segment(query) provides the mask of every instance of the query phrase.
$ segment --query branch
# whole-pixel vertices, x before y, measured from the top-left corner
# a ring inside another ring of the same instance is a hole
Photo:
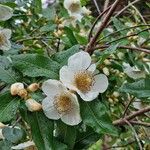
[[[93,1],[98,12],[100,15],[101,12],[96,0],[93,0]]]
[[[144,126],[146,127],[150,127],[150,123],[138,121],[131,121],[133,120],[129,121],[131,124]]]
[[[144,114],[145,113],[150,111],[150,106],[149,106],[147,107],[146,107],[138,111],[133,113],[133,114],[127,116],[118,120],[114,121],[113,122],[114,125],[122,125],[126,124],[126,120],[129,121],[136,117]]]
[[[125,49],[133,50],[143,52],[150,54],[150,49],[148,49],[137,47],[123,46],[118,46],[118,48]],[[102,51],[109,47],[109,45],[105,45],[103,46],[99,46],[94,48],[93,51],[97,49],[101,49],[101,51]]]
[[[93,50],[91,48],[94,46],[97,39],[103,30],[107,25],[107,24],[109,21],[115,10],[117,6],[121,0],[116,0],[112,6],[109,10],[107,14],[101,24],[98,30],[95,35],[91,40],[87,46],[85,50],[86,51],[90,54],[94,53],[93,52]]]

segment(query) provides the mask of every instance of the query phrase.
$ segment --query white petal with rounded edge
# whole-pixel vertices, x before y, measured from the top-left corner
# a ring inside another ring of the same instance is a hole
[[[108,87],[108,80],[107,76],[103,74],[98,74],[100,75],[96,75],[94,78],[95,82],[93,86],[92,91],[101,93],[105,92]]]
[[[7,6],[3,5],[0,4],[0,20],[5,21],[9,19],[13,16],[13,9]]]
[[[86,52],[83,51],[79,52],[71,56],[68,60],[68,65],[69,69],[76,71],[81,70],[85,70],[90,66],[91,62],[91,58],[89,54]]]
[[[96,92],[90,91],[86,93],[80,92],[82,91],[77,91],[77,92],[84,101],[91,101],[95,99],[99,94],[99,92]]]
[[[72,90],[76,90],[76,88],[73,84],[74,79],[74,75],[73,71],[72,71],[67,67],[69,66],[63,66],[60,70],[60,79],[61,81],[64,85],[65,86],[70,89]]]
[[[80,112],[79,104],[77,98],[75,94],[70,94],[72,95],[71,98],[73,104],[72,107],[71,111],[67,114],[62,116],[61,115],[61,120],[65,123],[72,126],[75,125],[79,124],[82,120],[81,121]]]
[[[6,51],[10,49],[11,48],[11,44],[9,40],[7,38],[4,44],[0,46],[0,49]]]
[[[96,69],[96,64],[91,64],[89,68],[87,70],[93,73]]]
[[[12,31],[9,29],[2,29],[1,32],[7,39],[10,39],[11,37]]]
[[[54,103],[54,97],[46,97],[42,102],[42,107],[44,112],[46,116],[50,119],[58,120],[60,117],[59,113],[58,112],[54,106],[53,101]]]
[[[42,86],[42,89],[45,94],[49,96],[54,96],[63,91],[67,90],[62,84],[60,81],[50,79],[46,81],[45,81]]]

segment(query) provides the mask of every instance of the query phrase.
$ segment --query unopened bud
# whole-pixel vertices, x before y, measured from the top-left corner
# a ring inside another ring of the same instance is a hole
[[[33,99],[28,99],[28,101],[27,99],[25,103],[29,111],[34,112],[34,111],[38,111],[42,109],[42,105]]]
[[[29,85],[27,89],[31,92],[34,92],[38,90],[39,88],[39,84],[37,83],[33,83]]]
[[[111,65],[111,64],[110,60],[106,59],[104,61],[105,66],[106,65]]]
[[[124,57],[124,53],[120,52],[117,54],[117,55],[119,59],[123,59]]]
[[[20,90],[24,89],[24,87],[23,83],[18,82],[13,84],[12,84],[10,88],[11,95],[17,95]]]
[[[112,98],[110,98],[108,99],[109,103],[113,104],[114,103]]]
[[[108,76],[110,75],[109,71],[110,70],[106,67],[103,68],[103,73]]]
[[[113,94],[114,97],[118,98],[120,95],[118,92],[114,91]]]
[[[21,98],[25,98],[29,95],[28,94],[26,89],[23,89],[19,91],[18,94]]]

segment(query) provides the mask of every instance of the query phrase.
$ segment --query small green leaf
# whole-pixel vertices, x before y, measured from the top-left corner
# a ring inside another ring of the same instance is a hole
[[[24,131],[19,128],[14,127],[16,128],[5,127],[4,129],[3,127],[2,133],[5,138],[6,139],[12,143],[18,143],[24,136]]]
[[[0,150],[11,150],[11,146],[12,146],[11,142],[10,142],[6,140],[2,140],[4,141],[0,141]]]
[[[131,83],[127,83],[123,84],[121,88],[120,89],[121,92],[124,92],[129,93],[139,98],[146,98],[150,97],[150,79],[144,79]]]
[[[67,64],[68,60],[69,57],[78,52],[79,52],[79,45],[76,45],[74,46],[69,49],[68,50],[57,53],[52,56],[52,59],[57,62],[62,66]]]
[[[96,132],[100,134],[105,133],[112,135],[115,135],[116,136],[118,132],[117,131],[115,127],[113,126],[107,111],[106,106],[97,99],[98,100],[95,100],[91,102],[86,102],[82,101],[81,104],[81,114],[83,122],[87,125],[92,127]]]
[[[20,103],[20,99],[17,97],[15,97],[11,96],[11,94],[7,92],[0,95],[0,122],[5,122],[9,121],[14,117],[16,113]]]
[[[58,74],[60,67],[60,65],[56,62],[46,57],[36,54],[25,54],[27,55],[21,54],[23,55],[17,55],[12,57],[13,65],[19,70],[23,73],[23,75],[31,77],[39,77],[41,76],[50,78],[54,79],[58,79]]]

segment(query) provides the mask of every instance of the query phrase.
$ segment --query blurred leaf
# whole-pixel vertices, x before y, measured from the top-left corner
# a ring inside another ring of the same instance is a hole
[[[41,0],[33,0],[32,5],[34,8],[35,15],[36,14],[43,12],[42,11],[42,4]]]
[[[15,128],[6,127],[4,129],[3,127],[2,133],[5,138],[6,139],[12,143],[18,143],[21,139],[22,141],[22,139],[24,136],[24,131],[19,128],[13,127]]]
[[[49,7],[45,9],[44,8],[42,12],[43,16],[44,17],[49,20],[54,20],[56,15],[56,11],[54,7],[51,6]]]
[[[52,150],[54,149],[53,132],[53,121],[49,120],[51,119],[46,118],[46,116],[41,112],[37,112],[33,113],[27,112],[25,118],[25,119],[28,123],[30,125],[33,139],[36,145],[39,150]]]
[[[106,133],[112,135],[117,136],[118,134],[117,130],[112,124],[109,116],[105,105],[97,99],[98,100],[95,100],[91,102],[86,102],[82,101],[81,104],[81,114],[83,122],[87,125],[92,127],[97,133],[101,134],[103,134],[101,133],[106,134]]]
[[[150,97],[150,79],[144,79],[131,83],[127,83],[123,84],[121,88],[120,89],[121,92],[124,92],[129,93],[139,98],[143,98]]]
[[[20,99],[17,97],[10,96],[12,95],[11,94],[7,92],[6,92],[0,95],[0,122],[5,122],[10,121],[13,117],[14,119],[15,114],[17,113],[17,109],[18,109],[20,103]]]
[[[42,56],[37,54],[23,54],[21,55],[17,55],[12,57],[13,65],[19,70],[23,73],[23,75],[31,77],[39,77],[41,76],[50,78],[54,79],[58,79],[58,74],[60,67],[60,65],[56,62],[52,60],[47,57]]]
[[[67,51],[64,51],[57,53],[52,56],[52,59],[57,62],[62,66],[67,64],[68,60],[69,57],[78,52],[79,52],[79,45],[76,45],[72,47],[71,48],[66,50]]]
[[[75,143],[76,137],[76,128],[73,126],[69,126],[60,121],[60,122],[57,123],[57,135],[60,140],[61,141],[66,144],[68,145],[69,149],[73,149]]]
[[[0,141],[0,150],[11,150],[11,146],[12,146],[11,142],[10,142],[6,140],[2,140],[4,141]]]
[[[40,30],[42,32],[47,32],[54,31],[55,30],[57,26],[54,24],[49,23],[46,25],[41,27]]]
[[[73,32],[69,27],[65,27],[64,30],[67,36],[70,41],[71,44],[74,45],[78,44],[78,42],[75,37]]]

